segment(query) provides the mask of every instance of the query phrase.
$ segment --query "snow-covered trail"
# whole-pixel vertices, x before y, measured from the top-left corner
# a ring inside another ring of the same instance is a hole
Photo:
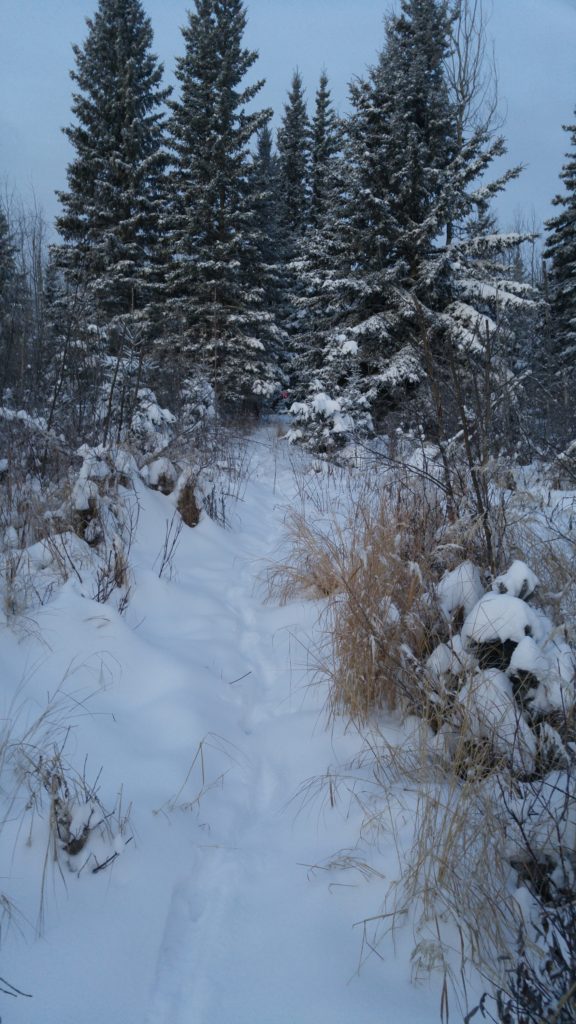
[[[355,970],[358,954],[355,935],[347,935],[336,963],[334,942],[326,942],[326,932],[342,924],[330,905],[321,909],[326,897],[325,885],[311,885],[305,865],[324,860],[342,841],[342,815],[337,813],[337,834],[317,821],[318,807],[300,817],[300,804],[294,799],[304,779],[324,774],[328,765],[353,753],[356,743],[341,736],[340,741],[325,732],[321,693],[310,693],[305,660],[319,608],[301,603],[280,609],[265,605],[257,582],[278,545],[286,506],[294,500],[294,482],[289,471],[276,475],[276,486],[270,486],[270,454],[257,448],[252,460],[252,477],[232,534],[212,528],[215,543],[199,565],[197,559],[178,567],[179,607],[172,620],[175,636],[195,636],[203,650],[211,649],[213,678],[217,681],[217,699],[205,726],[221,735],[223,716],[228,719],[225,733],[235,763],[225,782],[220,813],[210,822],[210,835],[197,848],[189,871],[175,882],[166,917],[146,1021],[155,1024],[186,1024],[190,1022],[319,1021],[347,1021],[358,1016],[358,992],[348,982]],[[381,1013],[381,993],[374,988],[370,1002],[360,1011],[359,1020],[376,1021]],[[225,793],[236,772],[235,793]],[[335,977],[342,992],[334,998]]]
[[[83,709],[74,726],[71,755],[87,759],[88,771],[100,770],[103,801],[121,785],[125,801],[131,801],[135,839],[109,871],[60,879],[54,868],[45,889],[45,928],[42,940],[15,937],[6,943],[1,973],[33,994],[34,999],[10,1002],[6,1021],[36,1024],[339,1024],[437,1020],[437,999],[428,991],[411,987],[408,961],[396,961],[391,943],[383,962],[372,956],[357,974],[362,932],[354,924],[379,911],[387,880],[362,881],[357,875],[311,868],[356,841],[360,814],[351,801],[308,801],[300,795],[303,783],[345,763],[355,753],[359,740],[342,726],[326,731],[321,687],[311,687],[306,655],[317,627],[318,606],[301,600],[280,608],[267,604],[258,582],[281,537],[286,507],[296,499],[292,464],[263,433],[255,438],[250,481],[227,532],[205,518],[196,529],[183,531],[170,578],[158,579],[158,556],[171,506],[160,494],[141,488],[137,537],[132,556],[136,584],[125,616],[86,600],[72,581],[35,616],[33,634],[23,642],[4,636],[11,679],[20,679],[26,695],[40,704],[42,694],[61,685]],[[15,827],[8,890],[30,920],[36,917],[45,840],[40,822],[28,847]]]

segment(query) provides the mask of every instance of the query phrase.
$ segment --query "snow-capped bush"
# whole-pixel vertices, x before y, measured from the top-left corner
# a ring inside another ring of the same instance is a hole
[[[127,600],[129,584],[129,550],[131,545],[137,507],[133,494],[134,481],[139,475],[134,457],[123,449],[83,445],[77,452],[68,454],[60,480],[52,484],[43,477],[26,474],[23,466],[19,475],[12,474],[10,485],[11,500],[5,504],[4,550],[0,552],[0,579],[5,613],[12,616],[49,601],[58,586],[70,578],[86,596],[105,602],[116,591],[121,605]]]
[[[457,705],[466,708],[465,728],[469,729],[473,739],[492,740],[495,752],[516,763],[520,748],[536,753],[533,725],[544,716],[556,712],[569,713],[575,704],[575,667],[574,654],[563,640],[556,636],[553,624],[548,617],[528,604],[526,599],[532,594],[538,583],[536,576],[523,562],[515,561],[507,572],[493,580],[493,588],[472,603],[481,588],[479,571],[468,561],[444,577],[438,587],[438,597],[442,610],[449,616],[458,608],[467,613],[460,631],[447,642],[437,646],[427,660],[426,669],[433,686],[439,686],[443,693],[449,684],[457,692]],[[526,757],[521,752],[520,761],[526,766]],[[447,710],[448,720],[454,710]]]
[[[213,385],[199,372],[194,377],[185,379],[181,387],[180,400],[182,407],[182,421],[185,427],[194,426],[213,419],[216,414],[216,397]]]
[[[172,462],[167,457],[160,457],[142,468],[141,473],[143,478],[150,487],[160,491],[165,494],[169,494],[174,490],[178,476],[178,471]]]
[[[334,399],[324,392],[319,392],[308,402],[294,402],[290,408],[290,412],[296,422],[287,435],[289,441],[296,441],[305,440],[310,447],[314,447],[321,451],[336,447],[349,438],[354,428],[354,422],[350,414],[344,411],[342,400]]]
[[[176,419],[175,415],[167,409],[160,406],[153,391],[148,388],[140,388],[137,395],[137,402],[132,415],[130,426],[130,440],[141,451],[145,453],[160,451],[168,445],[173,436]]]
[[[539,579],[531,569],[521,560],[515,560],[506,572],[496,577],[492,584],[492,589],[496,592],[502,594],[509,594],[518,598],[527,599],[532,596],[539,585]]]
[[[437,587],[437,595],[440,606],[445,615],[449,619],[458,612],[468,615],[485,592],[481,581],[480,572],[477,566],[470,562],[466,561],[444,576]]]

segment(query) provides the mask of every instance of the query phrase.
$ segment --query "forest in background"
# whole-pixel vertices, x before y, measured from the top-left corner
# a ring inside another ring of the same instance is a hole
[[[299,74],[295,72],[275,141],[269,127],[272,111],[255,109],[262,82],[245,83],[258,57],[241,44],[247,16],[242,4],[201,4],[187,17],[174,94],[162,84],[163,69],[153,53],[152,27],[140,3],[101,3],[74,53],[72,123],[65,130],[75,152],[56,225],[61,241],[48,247],[41,216],[6,202],[0,224],[0,307],[3,405],[25,410],[65,436],[92,442],[125,439],[150,395],[190,427],[207,415],[254,417],[283,401],[294,417],[290,436],[319,451],[332,452],[354,438],[402,430],[443,445],[459,433],[464,409],[476,442],[480,420],[492,456],[505,444],[526,459],[548,455],[573,440],[572,379],[574,332],[574,153],[561,171],[563,191],[554,199],[560,209],[543,240],[523,223],[503,234],[490,210],[491,199],[522,171],[518,166],[492,180],[489,166],[506,151],[498,115],[497,87],[482,6],[477,0],[405,3],[386,22],[384,44],[374,65],[350,84],[350,115],[337,119],[331,103],[328,75],[323,70],[310,114]]]

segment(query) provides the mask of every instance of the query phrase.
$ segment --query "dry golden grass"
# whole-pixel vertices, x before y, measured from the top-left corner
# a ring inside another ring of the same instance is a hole
[[[488,977],[499,980],[501,959],[511,949],[521,918],[521,911],[512,894],[512,873],[506,857],[506,822],[501,803],[496,797],[492,779],[502,780],[502,764],[495,765],[488,745],[470,744],[463,728],[457,755],[431,764],[429,753],[423,751],[417,767],[403,765],[403,779],[417,781],[413,844],[397,884],[389,894],[387,907],[396,913],[409,907],[415,927],[414,963],[418,965],[421,953],[427,942],[433,942],[445,964],[452,962],[464,966],[467,960],[479,966]],[[456,934],[459,948],[453,947]]]
[[[425,595],[438,572],[438,553],[435,539],[444,516],[440,505],[421,500],[423,496],[405,488],[384,489],[380,492],[365,486],[345,513],[336,507],[332,514],[311,515],[309,508],[289,515],[286,525],[289,557],[268,571],[269,596],[284,603],[296,597],[326,598],[324,644],[316,659],[319,674],[329,679],[331,713],[344,713],[356,721],[365,721],[374,710],[403,706],[411,709],[423,699],[415,682],[416,670],[438,642],[436,610]]]

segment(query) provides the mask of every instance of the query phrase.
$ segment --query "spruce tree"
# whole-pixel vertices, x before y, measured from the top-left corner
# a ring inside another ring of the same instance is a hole
[[[492,138],[488,125],[480,125],[466,137],[456,135],[457,110],[444,73],[450,44],[450,17],[445,0],[403,0],[400,13],[387,19],[385,45],[374,68],[351,86],[352,112],[346,124],[345,161],[346,177],[338,191],[323,233],[324,246],[317,246],[306,268],[309,305],[315,310],[310,340],[315,357],[306,397],[299,405],[296,429],[326,447],[346,439],[351,423],[362,430],[379,425],[392,410],[405,408],[407,399],[426,379],[434,390],[472,345],[479,360],[485,347],[480,336],[488,325],[487,298],[494,299],[494,306],[523,301],[516,284],[507,285],[502,253],[522,240],[493,235],[466,239],[465,223],[520,170],[516,167],[491,184],[479,181],[493,159],[505,152],[502,138]],[[499,311],[488,323],[491,333],[499,329]]]
[[[305,231],[308,222],[309,208],[310,127],[300,72],[294,73],[277,140],[279,159],[279,176],[282,206],[282,221],[284,229],[290,239],[295,239]]]
[[[4,212],[0,206],[0,391],[12,382],[15,370],[14,363],[14,345],[13,310],[15,286],[17,275],[15,259],[15,250],[8,220]]]
[[[333,166],[335,159],[340,147],[338,121],[332,105],[327,73],[323,71],[321,75],[316,97],[315,112],[311,128],[310,189],[310,223],[317,228],[324,220],[330,200]]]
[[[353,111],[349,126],[350,154],[353,169],[354,205],[351,230],[357,244],[359,258],[367,243],[364,266],[378,274],[381,269],[393,270],[395,282],[412,282],[416,279],[422,259],[428,252],[442,225],[443,210],[441,200],[455,149],[451,104],[444,72],[444,64],[449,44],[449,20],[446,1],[438,0],[402,0],[400,14],[389,18],[386,27],[386,44],[368,78],[354,83],[351,88]]]
[[[326,328],[342,319],[347,302],[347,294],[341,266],[349,267],[349,261],[343,229],[344,206],[348,180],[341,150],[341,129],[332,107],[327,76],[323,72],[316,96],[316,105],[312,128],[311,183],[310,221],[307,231],[298,240],[290,268],[297,282],[295,305],[300,315],[294,319],[292,378],[292,393],[298,402],[315,388],[319,370],[323,378],[317,387],[322,391],[330,388],[326,368],[323,364],[323,350]]]
[[[87,19],[88,33],[83,46],[74,46],[76,68],[70,74],[76,86],[72,107],[75,123],[64,130],[76,153],[67,170],[68,190],[58,193],[63,210],[55,223],[64,242],[55,248],[55,257],[71,285],[87,291],[91,315],[100,325],[143,309],[149,299],[154,270],[163,175],[166,159],[163,149],[163,105],[170,90],[161,87],[163,68],[151,51],[153,35],[150,20],[146,17],[140,0],[100,0],[94,17]]]
[[[563,127],[570,135],[572,149],[567,155],[567,161],[560,175],[565,187],[565,192],[554,197],[553,204],[562,209],[558,215],[547,222],[548,236],[545,256],[552,260],[550,279],[553,319],[554,347],[558,370],[566,385],[574,376],[574,358],[576,351],[576,123]]]
[[[412,343],[418,330],[416,306],[405,293],[414,291],[424,263],[441,228],[441,200],[454,150],[450,102],[443,71],[449,36],[447,4],[438,0],[402,0],[400,14],[387,18],[385,45],[365,79],[355,79],[350,88],[352,112],[346,123],[345,154],[346,178],[331,216],[330,237],[332,262],[330,288],[322,275],[311,299],[324,323],[315,327],[323,348],[320,368],[313,378],[307,402],[302,403],[299,412],[303,428],[327,446],[347,436],[341,425],[352,422],[365,429],[389,410],[406,391],[424,379],[425,372]],[[332,404],[324,402],[324,394],[331,396]]]
[[[9,224],[6,215],[0,206],[0,304],[3,304],[6,300],[9,287],[15,273],[14,247],[11,236]]]
[[[262,265],[262,241],[252,200],[250,144],[271,118],[271,110],[248,112],[247,107],[261,89],[263,81],[244,86],[242,81],[257,59],[257,53],[242,46],[247,14],[241,0],[195,0],[195,11],[190,12],[184,29],[185,54],[177,60],[176,76],[181,86],[180,97],[171,104],[170,135],[173,165],[170,181],[170,241],[174,257],[168,276],[171,347],[180,349],[186,372],[203,373],[213,385],[221,408],[237,409],[243,405],[253,406],[276,387],[271,356],[278,337],[272,313],[266,306],[265,270]]]
[[[272,132],[267,124],[258,132],[257,147],[253,159],[250,174],[251,202],[254,210],[259,252],[265,275],[263,282],[266,290],[266,301],[269,308],[273,310],[278,306],[281,283],[280,279],[284,248],[280,222],[279,178],[278,159],[273,150]]]

